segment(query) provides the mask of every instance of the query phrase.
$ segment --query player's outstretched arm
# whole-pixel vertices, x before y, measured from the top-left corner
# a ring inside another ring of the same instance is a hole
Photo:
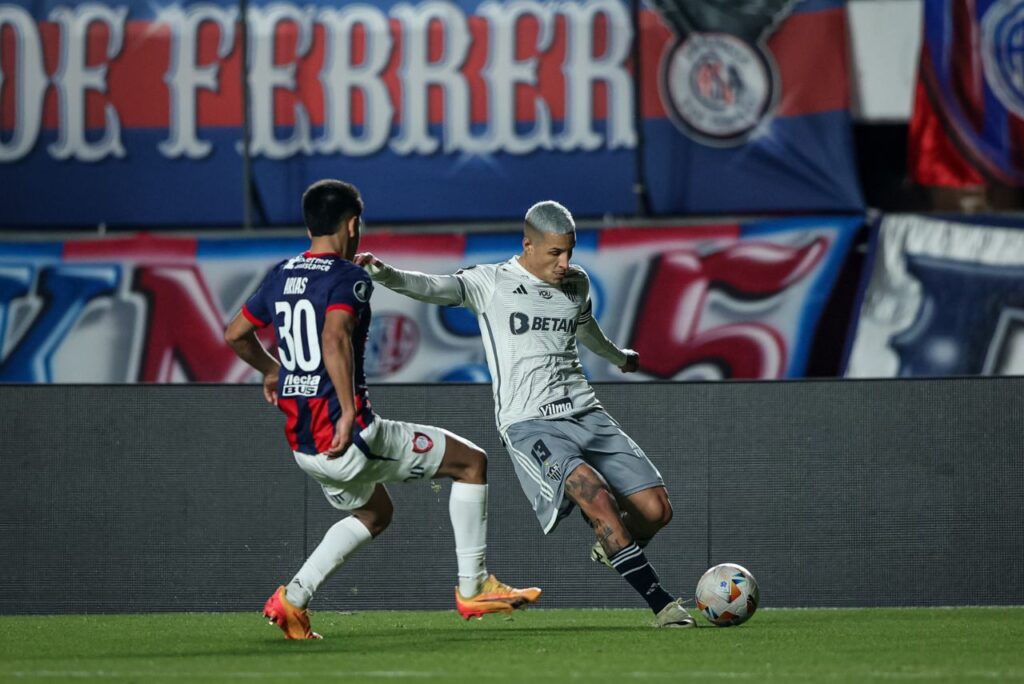
[[[597,322],[592,316],[588,316],[585,322],[580,323],[577,329],[577,338],[589,349],[618,367],[624,372],[635,372],[639,366],[639,354],[632,349],[620,349],[608,338]]]
[[[451,275],[435,275],[397,269],[387,265],[375,257],[371,252],[357,254],[353,260],[356,264],[365,268],[373,280],[396,292],[417,300],[435,304],[459,306],[463,304],[463,291],[457,278]]]
[[[232,348],[236,354],[240,358],[263,375],[263,391],[265,399],[270,403],[277,405],[277,385],[280,366],[277,360],[270,355],[256,336],[256,328],[240,311],[229,324],[225,332],[225,340]]]

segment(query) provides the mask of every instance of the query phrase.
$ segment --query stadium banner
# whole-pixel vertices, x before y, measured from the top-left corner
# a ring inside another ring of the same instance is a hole
[[[851,377],[895,377],[979,375],[1019,375],[1024,373],[1024,223],[1015,227],[982,226],[911,215],[892,215],[882,218],[874,228],[868,269],[850,339],[845,375]]]
[[[258,380],[223,342],[223,328],[273,264],[306,250],[309,240],[299,238],[201,239],[143,235],[119,238],[41,242],[0,242],[0,382],[48,383],[233,382]],[[861,217],[757,220],[749,223],[648,228],[632,227],[579,231],[573,259],[590,273],[595,315],[611,339],[641,353],[641,372],[627,376],[584,349],[583,363],[593,379],[633,380],[801,377],[819,317],[861,221]],[[419,303],[377,286],[365,369],[371,382],[488,382],[489,376],[476,319],[466,310]],[[503,261],[521,252],[521,234],[463,234],[403,235],[367,233],[360,246],[396,267],[449,274],[466,265]],[[263,329],[263,342],[273,344],[272,329]]]
[[[641,10],[635,26],[628,0],[580,0],[554,3],[486,0],[350,3],[293,0],[250,4],[248,70],[254,184],[260,212],[270,225],[300,224],[298,197],[307,184],[324,177],[344,178],[361,187],[376,222],[520,218],[537,199],[556,198],[580,216],[634,215],[638,154],[643,154],[652,212],[717,214],[767,211],[852,212],[862,208],[849,127],[845,9],[843,0],[765,0],[746,4],[742,21],[719,10],[720,0],[659,0]],[[68,3],[16,0],[0,4],[0,217],[3,226],[115,225],[120,226],[238,225],[242,218],[242,66],[238,7],[227,0],[199,2],[97,1]],[[640,31],[640,70],[633,69],[633,37]]]
[[[1024,63],[1021,59],[1020,33],[1024,28],[1024,5],[1018,0],[925,0],[922,50],[909,149],[909,165],[914,181],[926,185],[958,187],[985,185],[990,179],[1011,186],[1024,186]]]

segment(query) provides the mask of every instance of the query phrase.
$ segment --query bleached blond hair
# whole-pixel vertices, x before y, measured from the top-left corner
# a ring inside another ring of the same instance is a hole
[[[527,225],[542,233],[563,235],[575,233],[575,222],[569,210],[559,203],[552,200],[545,200],[535,204],[526,212],[525,221]]]

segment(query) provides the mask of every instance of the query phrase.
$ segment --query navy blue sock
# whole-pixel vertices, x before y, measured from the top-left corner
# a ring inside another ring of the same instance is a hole
[[[675,599],[661,587],[659,577],[647,559],[643,550],[634,542],[609,558],[610,563],[619,573],[645,600],[656,615],[666,606]]]

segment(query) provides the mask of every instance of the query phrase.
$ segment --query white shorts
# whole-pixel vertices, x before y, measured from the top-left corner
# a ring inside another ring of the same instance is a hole
[[[359,434],[373,455],[368,456],[353,443],[342,456],[329,460],[323,453],[315,455],[293,452],[297,465],[308,475],[319,482],[328,501],[337,509],[350,510],[362,507],[371,497],[377,484],[391,482],[403,482],[432,477],[440,467],[446,448],[446,431],[436,427],[378,418]]]

